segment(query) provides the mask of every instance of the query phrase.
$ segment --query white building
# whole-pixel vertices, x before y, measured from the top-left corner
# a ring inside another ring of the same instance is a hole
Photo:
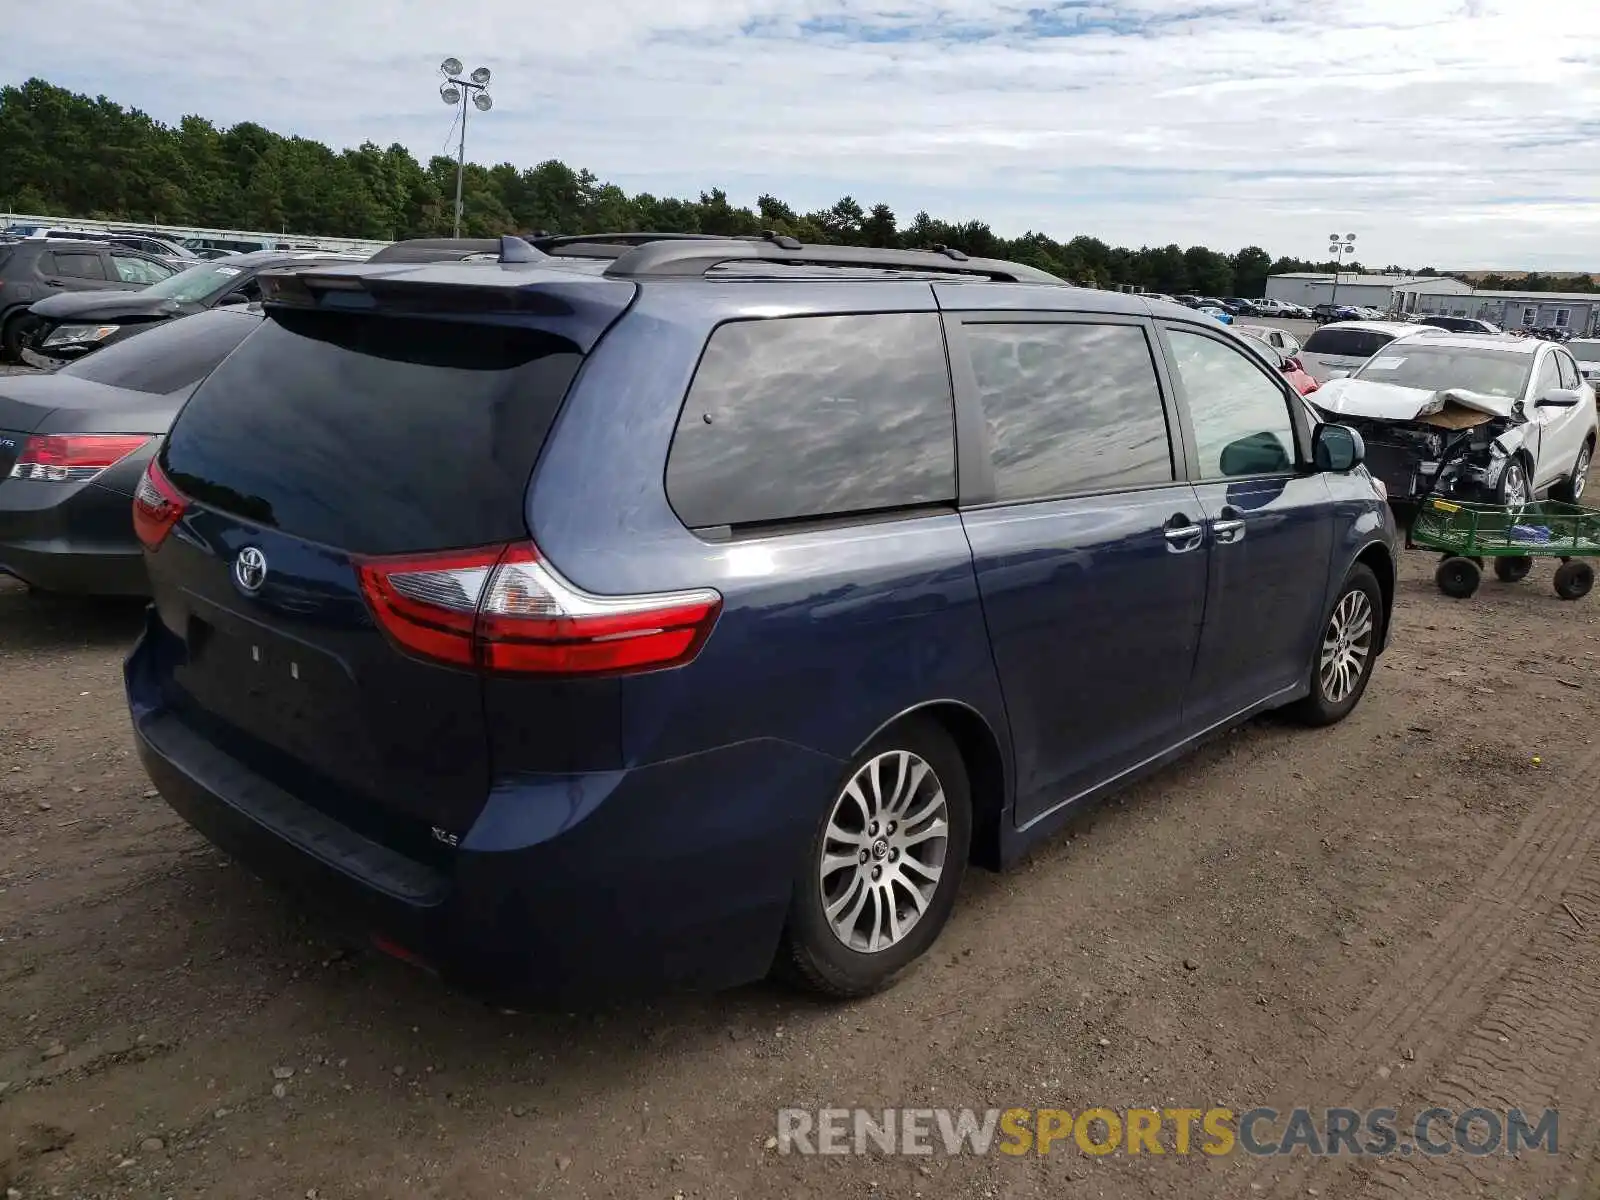
[[[1417,292],[1424,289],[1430,294],[1441,295],[1471,292],[1469,285],[1453,279],[1433,276],[1414,276],[1391,274],[1364,274],[1339,272],[1336,287],[1333,273],[1288,272],[1269,276],[1264,296],[1310,307],[1335,301],[1356,306],[1367,306],[1386,310],[1390,308],[1397,291]]]
[[[1440,292],[1431,281],[1418,287],[1396,288],[1392,306],[1409,313],[1451,315],[1489,320],[1507,330],[1520,327],[1529,329],[1550,328],[1570,330],[1577,336],[1592,335],[1600,324],[1600,293],[1567,293],[1507,290],[1455,292]]]

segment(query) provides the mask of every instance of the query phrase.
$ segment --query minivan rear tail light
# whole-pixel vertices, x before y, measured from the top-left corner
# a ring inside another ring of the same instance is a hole
[[[157,550],[187,509],[187,502],[167,478],[157,463],[152,459],[136,490],[132,507],[135,533],[143,545],[151,551]]]
[[[97,434],[76,434],[72,435],[35,435],[27,438],[10,472],[10,478],[42,482],[80,482],[89,480],[146,445],[151,439],[144,435]]]
[[[359,559],[356,564],[362,590],[380,628],[403,650],[437,661],[499,673],[557,675],[620,674],[679,666],[695,658],[710,632],[722,607],[722,595],[711,589],[627,596],[595,596],[566,581],[530,542],[469,551]]]

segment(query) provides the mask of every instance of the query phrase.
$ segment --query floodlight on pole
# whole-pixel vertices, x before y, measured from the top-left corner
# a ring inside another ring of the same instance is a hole
[[[1339,271],[1344,257],[1347,253],[1353,257],[1355,250],[1356,234],[1348,233],[1342,238],[1336,233],[1329,235],[1329,254],[1334,262],[1334,272],[1332,293],[1330,297],[1330,307],[1336,302],[1339,279]]]
[[[461,105],[460,133],[454,214],[453,236],[459,238],[463,209],[463,185],[466,131],[469,98],[472,106],[485,113],[492,108],[493,101],[487,90],[491,77],[490,69],[482,66],[474,69],[468,77],[462,79],[463,65],[459,58],[447,57],[442,61],[439,70],[444,79],[440,86],[440,95],[443,102],[449,105]]]

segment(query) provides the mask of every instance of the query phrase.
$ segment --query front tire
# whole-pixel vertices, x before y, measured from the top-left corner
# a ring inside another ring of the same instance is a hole
[[[1382,593],[1373,571],[1359,563],[1349,573],[1325,620],[1310,670],[1310,694],[1289,709],[1290,715],[1305,725],[1326,726],[1342,720],[1355,708],[1364,694],[1375,665],[1383,615]]]
[[[16,363],[21,363],[20,352],[25,335],[31,323],[37,323],[37,319],[30,317],[29,313],[25,310],[11,314],[0,328],[0,360]]]
[[[799,986],[837,1000],[880,991],[933,945],[953,909],[970,848],[972,823],[970,785],[963,758],[948,735],[933,722],[911,719],[880,735],[850,763],[839,789],[821,815],[795,886],[778,965]]]
[[[1511,459],[1502,473],[1497,491],[1497,501],[1514,516],[1519,516],[1532,500],[1531,478],[1523,458],[1519,456]]]

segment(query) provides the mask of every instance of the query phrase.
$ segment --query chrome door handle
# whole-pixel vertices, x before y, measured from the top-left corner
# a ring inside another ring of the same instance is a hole
[[[1225,518],[1212,521],[1212,527],[1216,542],[1223,545],[1236,543],[1242,540],[1245,534],[1245,523],[1243,519],[1237,518]]]
[[[1162,532],[1172,553],[1184,553],[1198,549],[1202,543],[1204,530],[1200,524],[1186,524],[1174,526],[1169,524]]]

